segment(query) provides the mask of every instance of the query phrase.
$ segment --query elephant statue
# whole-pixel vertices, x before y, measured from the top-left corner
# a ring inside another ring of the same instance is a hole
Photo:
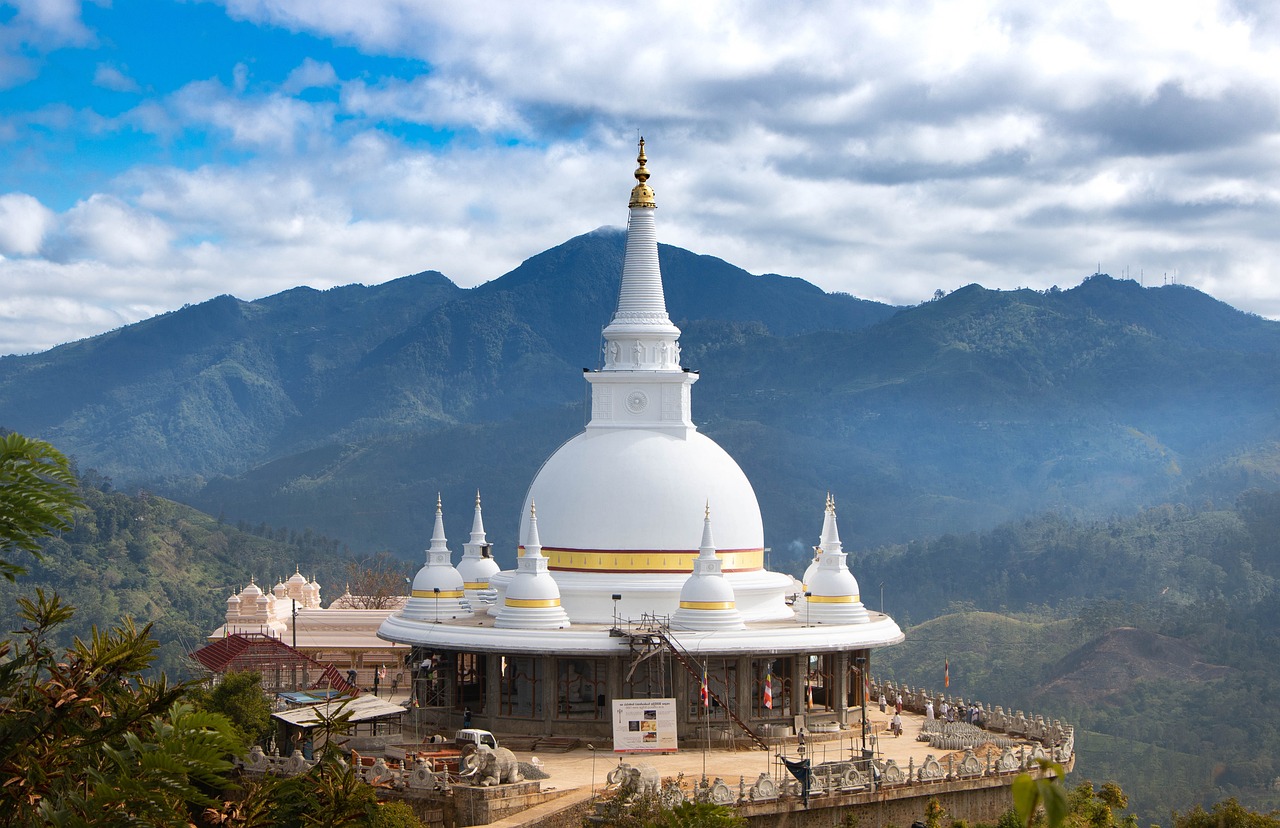
[[[520,782],[522,778],[517,759],[512,751],[504,747],[493,748],[482,744],[473,752],[463,757],[464,768],[461,777],[470,779],[472,785],[487,786]]]
[[[661,776],[655,767],[646,764],[634,765],[624,762],[619,762],[618,766],[609,772],[606,778],[609,784],[618,786],[621,792],[633,794],[658,794],[661,786]]]

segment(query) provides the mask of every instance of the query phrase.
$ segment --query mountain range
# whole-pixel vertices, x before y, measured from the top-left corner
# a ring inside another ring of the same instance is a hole
[[[775,568],[801,568],[819,531],[825,491],[836,493],[846,547],[864,547],[945,532],[976,529],[1037,511],[1103,515],[1165,500],[1231,498],[1249,486],[1280,484],[1280,323],[1242,313],[1190,287],[1155,287],[1095,274],[1073,289],[991,291],[974,284],[918,306],[899,308],[822,290],[799,278],[750,274],[718,259],[663,245],[659,251],[669,311],[682,330],[683,364],[703,374],[694,394],[694,421],[734,456],[757,488]],[[483,492],[489,534],[505,566],[514,557],[516,512],[539,463],[583,426],[586,386],[578,374],[600,362],[600,334],[616,303],[625,236],[602,228],[537,255],[502,277],[466,290],[432,270],[371,287],[299,288],[251,302],[225,296],[41,353],[0,358],[0,426],[43,438],[124,486],[149,488],[229,519],[315,530],[365,552],[381,548],[414,557],[427,545],[436,492],[443,493],[454,536],[462,532],[476,488]]]

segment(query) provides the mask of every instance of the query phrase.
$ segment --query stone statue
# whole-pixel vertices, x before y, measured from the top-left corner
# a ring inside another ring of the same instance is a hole
[[[495,749],[485,745],[479,745],[475,751],[463,757],[462,762],[464,769],[460,776],[469,779],[472,785],[487,786],[520,782],[522,778],[516,757],[509,749],[501,747]]]
[[[625,762],[621,762],[607,774],[607,782],[611,785],[617,785],[622,792],[634,794],[657,794],[661,786],[661,778],[657,768],[647,764],[633,765]]]

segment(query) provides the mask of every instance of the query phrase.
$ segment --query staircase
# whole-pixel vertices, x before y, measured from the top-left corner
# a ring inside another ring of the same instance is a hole
[[[704,676],[693,658],[669,633],[669,625],[666,619],[645,614],[637,630],[623,630],[615,627],[614,634],[624,636],[630,639],[633,651],[638,653],[632,664],[632,671],[643,661],[653,656],[660,649],[674,656],[700,685]],[[767,742],[734,712],[733,708],[707,687],[707,694],[751,740],[759,748],[767,751],[771,749]]]

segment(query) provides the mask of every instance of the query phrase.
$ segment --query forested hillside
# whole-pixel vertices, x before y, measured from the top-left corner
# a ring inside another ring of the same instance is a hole
[[[873,607],[879,596],[872,586],[884,582],[887,610],[899,620],[912,619],[905,644],[879,652],[880,668],[902,681],[941,689],[943,660],[949,660],[953,694],[1066,719],[1080,727],[1078,773],[1082,778],[1119,780],[1143,819],[1163,819],[1169,811],[1234,796],[1258,809],[1280,808],[1280,719],[1270,714],[1280,699],[1280,493],[1254,490],[1222,508],[1155,507],[1130,517],[1087,523],[1048,515],[998,527],[990,532],[953,535],[857,555],[850,561]]]
[[[1189,287],[1150,288],[1098,275],[1069,290],[989,291],[975,284],[913,308],[899,309],[823,291],[799,279],[748,274],[724,261],[661,245],[660,254],[671,317],[682,327],[683,364],[702,373],[693,398],[694,421],[738,460],[756,487],[774,565],[797,571],[816,536],[825,491],[839,497],[851,545],[864,546],[982,528],[1048,510],[1089,519],[1154,503],[1230,499],[1249,486],[1280,486],[1280,324],[1241,313]],[[511,563],[518,506],[540,462],[584,425],[582,368],[599,364],[599,331],[614,311],[624,235],[602,229],[536,255],[507,275],[466,291],[431,271],[373,287],[351,286],[324,292],[297,289],[251,303],[225,297],[41,354],[0,359],[0,424],[46,439],[130,487],[142,486],[236,521],[307,527],[361,548],[386,548],[411,558],[424,548],[436,492],[443,493],[447,519],[481,489],[498,558]]]
[[[313,533],[260,526],[236,528],[194,509],[140,490],[130,494],[115,490],[110,481],[93,471],[82,472],[80,492],[86,508],[78,510],[73,529],[45,542],[43,560],[22,554],[14,559],[29,572],[15,581],[0,580],[0,623],[7,629],[17,629],[16,598],[38,590],[55,591],[77,610],[74,621],[60,630],[66,645],[73,634],[85,638],[91,628],[108,629],[128,615],[141,623],[154,622],[154,636],[160,643],[155,667],[173,678],[190,677],[185,654],[205,644],[205,637],[222,622],[228,596],[254,578],[268,586],[300,566],[305,574],[316,576],[326,591],[321,593],[326,603],[341,594],[346,563],[354,557],[339,542]]]

